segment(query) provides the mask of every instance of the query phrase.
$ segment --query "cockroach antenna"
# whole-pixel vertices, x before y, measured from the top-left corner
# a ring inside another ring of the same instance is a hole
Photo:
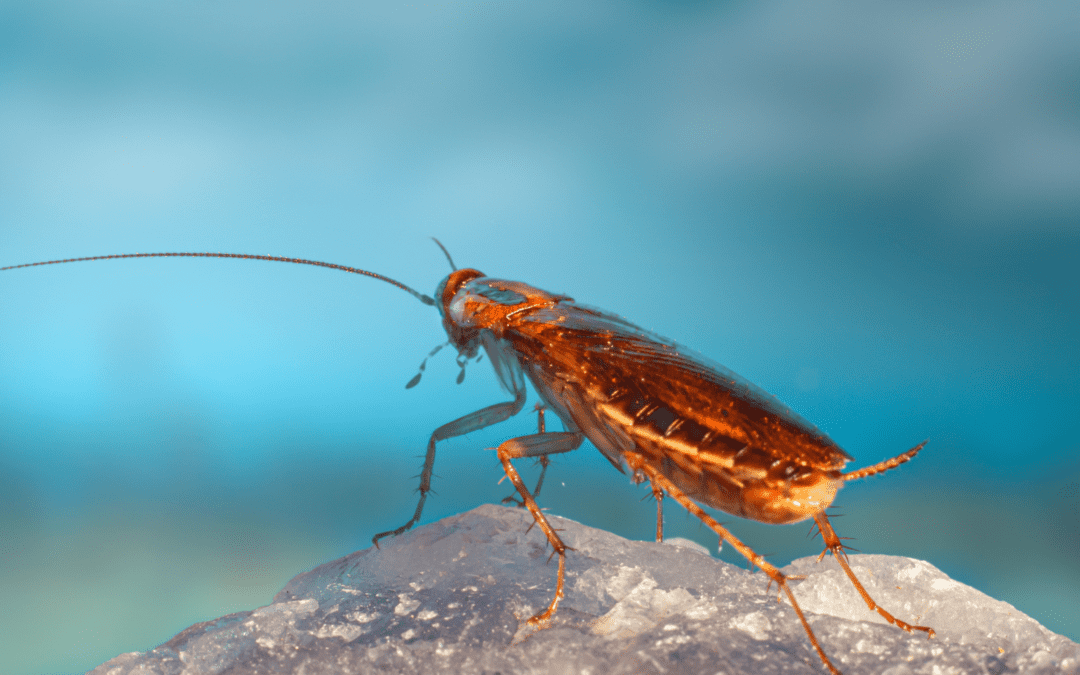
[[[423,360],[419,367],[418,372],[406,385],[405,388],[409,389],[416,386],[420,381],[423,373],[426,367],[427,360],[439,352],[445,346],[449,346],[449,341],[435,347]],[[438,245],[446,257],[453,271],[457,270],[450,254],[443,244],[436,237],[431,237],[434,242]],[[464,378],[464,365],[461,364],[461,372],[458,377],[459,385]]]
[[[352,267],[318,261],[280,256],[205,252],[166,252],[162,253],[148,253],[120,254],[53,260],[8,266],[0,268],[1,271],[38,266],[78,262],[102,260],[136,258],[169,257],[218,258],[228,258],[273,261],[316,266],[343,271],[382,280],[409,293],[427,305],[434,305],[434,301],[431,297],[421,293],[402,283],[380,274]]]
[[[436,237],[432,237],[433,241],[437,244],[442,251],[446,257],[452,269],[452,271],[456,271],[457,269],[447,249],[441,243]]]

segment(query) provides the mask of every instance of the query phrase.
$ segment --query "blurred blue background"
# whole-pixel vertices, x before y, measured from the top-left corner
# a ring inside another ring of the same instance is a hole
[[[1080,311],[1080,11],[1075,3],[954,4],[545,2],[529,3],[74,2],[0,3],[0,266],[57,258],[146,251],[228,251],[306,257],[372,269],[431,293],[450,268],[428,236],[439,236],[460,265],[528,283],[612,311],[709,356],[773,393],[829,434],[864,467],[930,439],[918,460],[840,492],[838,530],[863,551],[921,557],[1075,640],[1080,638],[1080,360],[1076,349]],[[436,312],[386,284],[326,270],[270,263],[154,259],[23,269],[0,274],[0,672],[76,673],[123,652],[151,648],[196,621],[265,604],[292,575],[370,544],[371,535],[407,521],[427,435],[442,422],[505,398],[484,361],[460,384],[449,352],[433,358],[419,387],[403,389],[428,351],[444,339]],[[652,537],[654,505],[590,447],[555,459],[540,501],[554,512],[634,538]],[[508,495],[492,445],[535,428],[532,414],[441,445],[425,523]],[[819,552],[806,525],[762,527],[727,517],[734,532],[779,563]],[[715,546],[715,538],[669,501],[668,532]]]

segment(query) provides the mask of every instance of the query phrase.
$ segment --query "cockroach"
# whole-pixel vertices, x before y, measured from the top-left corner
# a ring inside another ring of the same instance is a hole
[[[505,421],[524,409],[527,379],[539,395],[537,433],[504,440],[495,450],[505,472],[558,557],[556,590],[547,608],[527,620],[527,625],[537,630],[549,626],[564,592],[567,547],[534,499],[544,479],[530,492],[513,465],[513,459],[539,458],[545,469],[549,455],[573,451],[588,439],[618,471],[629,472],[635,483],[648,481],[658,503],[657,539],[662,539],[662,501],[665,495],[674,499],[775,582],[787,597],[819,658],[834,675],[839,673],[822,648],[790,589],[790,579],[705,512],[698,503],[744,518],[772,524],[787,524],[813,518],[826,546],[818,559],[831,552],[868,606],[898,628],[934,635],[933,628],[905,623],[875,603],[849,567],[844,549],[825,512],[844,483],[890,470],[912,459],[926,443],[870,467],[844,473],[843,468],[852,458],[822,432],[760,388],[722,366],[667,339],[648,332],[622,318],[520,282],[491,278],[473,268],[458,269],[443,247],[453,272],[438,284],[434,299],[386,276],[347,266],[280,256],[215,253],[153,253],[95,256],[8,266],[0,270],[82,261],[158,257],[236,258],[313,265],[364,275],[392,284],[438,310],[450,344],[457,350],[463,378],[465,363],[486,353],[501,385],[513,400],[490,405],[440,426],[430,436],[420,478],[419,499],[414,514],[404,525],[375,535],[372,542],[410,530],[420,520],[431,485],[437,443]],[[554,411],[565,431],[546,431],[543,409]],[[407,386],[417,385],[427,359]]]

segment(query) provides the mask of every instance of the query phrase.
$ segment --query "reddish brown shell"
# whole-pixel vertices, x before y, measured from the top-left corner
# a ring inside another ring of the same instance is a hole
[[[758,387],[729,370],[665,338],[650,333],[614,315],[590,308],[524,284],[466,274],[454,294],[445,293],[444,317],[461,336],[469,330],[486,331],[495,337],[502,353],[491,358],[516,360],[542,397],[570,429],[580,429],[615,466],[622,468],[627,452],[656,467],[696,500],[736,515],[772,523],[793,522],[810,516],[828,506],[842,482],[840,471],[851,458],[825,434]]]

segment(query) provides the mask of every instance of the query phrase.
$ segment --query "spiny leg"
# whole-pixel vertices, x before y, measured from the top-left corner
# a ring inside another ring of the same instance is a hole
[[[538,461],[541,467],[541,471],[535,488],[532,493],[535,498],[539,496],[550,461],[547,455],[541,455]],[[544,415],[545,407],[540,403],[536,403],[534,409],[538,415],[538,434],[546,434],[546,428]],[[512,503],[519,507],[525,507],[524,500],[518,500],[511,495],[502,499],[500,503],[507,504]]]
[[[925,631],[930,639],[936,635],[933,628],[909,624],[897,618],[876,604],[854,574],[847,561],[847,557],[840,539],[835,532],[825,514],[822,512],[815,515],[814,518],[825,542],[828,550],[832,553],[870,609],[876,611],[890,623],[910,633],[916,630]]]
[[[541,629],[545,628],[554,614],[563,595],[565,575],[565,553],[567,548],[540,509],[510,460],[525,457],[543,456],[574,450],[584,441],[584,435],[578,432],[555,432],[530,435],[507,440],[497,448],[497,453],[506,474],[518,491],[534,519],[546,536],[554,551],[559,556],[556,591],[554,596],[547,609],[535,615],[528,620],[528,625]]]
[[[631,469],[642,470],[655,487],[659,487],[700,520],[740,553],[754,566],[758,567],[768,575],[772,582],[776,582],[787,596],[809,639],[818,656],[833,675],[842,675],[827,657],[797,602],[784,574],[732,534],[704,511],[668,479],[656,469],[636,458],[628,458]]]
[[[414,526],[420,519],[427,495],[431,490],[431,479],[435,456],[435,446],[438,441],[466,434],[503,421],[518,413],[524,404],[527,393],[522,389],[515,392],[514,401],[489,406],[464,416],[437,428],[430,437],[423,467],[420,477],[420,497],[413,517],[405,524],[393,530],[378,533],[371,539],[377,548],[379,540],[385,537],[399,535]]]

